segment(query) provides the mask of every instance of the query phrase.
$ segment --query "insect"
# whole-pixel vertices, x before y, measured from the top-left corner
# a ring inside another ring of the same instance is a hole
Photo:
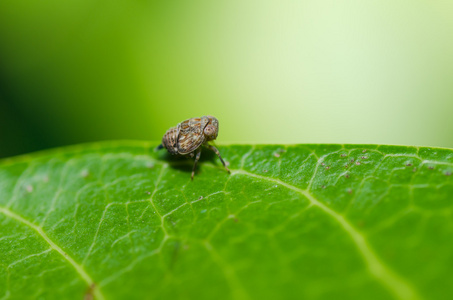
[[[206,147],[214,151],[229,174],[230,172],[216,147],[207,143],[216,139],[218,134],[219,126],[218,120],[212,116],[204,116],[200,118],[193,118],[186,120],[171,128],[165,133],[162,139],[162,144],[157,147],[157,150],[165,148],[173,155],[188,155],[191,157],[195,157],[195,159],[192,171],[191,178],[193,180],[197,163],[200,159],[202,146]]]

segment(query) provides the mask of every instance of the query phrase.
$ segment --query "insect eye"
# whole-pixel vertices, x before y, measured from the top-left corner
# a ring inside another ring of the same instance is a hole
[[[205,135],[210,136],[214,134],[215,133],[215,129],[214,126],[210,125],[208,125],[204,130]]]

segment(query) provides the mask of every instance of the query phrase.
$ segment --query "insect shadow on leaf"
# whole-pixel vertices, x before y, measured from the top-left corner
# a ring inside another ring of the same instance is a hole
[[[189,156],[173,155],[167,152],[163,152],[159,157],[159,159],[163,160],[168,162],[170,167],[176,170],[179,170],[184,172],[191,173],[193,170],[194,163],[194,159]],[[202,151],[201,156],[197,164],[199,163],[201,164],[205,162],[212,162],[216,163],[216,159],[218,159],[215,153],[203,147]]]
[[[193,180],[198,161],[201,160],[201,152],[202,148],[207,148],[217,155],[227,171],[230,172],[216,147],[209,143],[217,138],[219,127],[219,122],[214,116],[204,116],[200,118],[193,118],[186,120],[171,128],[165,133],[162,139],[162,144],[157,147],[156,150],[164,148],[172,155],[191,157],[194,158],[194,163],[192,168],[191,179]],[[181,169],[186,170],[185,166],[181,165]],[[178,166],[172,164],[173,168]],[[205,154],[208,151],[204,151]]]

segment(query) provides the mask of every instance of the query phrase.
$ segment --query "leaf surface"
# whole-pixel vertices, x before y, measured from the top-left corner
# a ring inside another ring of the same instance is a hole
[[[205,152],[194,181],[190,180],[192,160],[171,158],[163,152],[153,152],[156,144],[141,142],[106,142],[65,148],[4,160],[0,164],[0,299],[80,299],[93,297],[97,299],[367,299],[445,299],[453,297],[453,215],[453,151],[448,149],[413,147],[365,145],[239,145],[218,147],[232,172],[228,175],[216,157]]]

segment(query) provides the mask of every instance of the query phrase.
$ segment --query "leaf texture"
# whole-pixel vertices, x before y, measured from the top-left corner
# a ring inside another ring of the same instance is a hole
[[[157,143],[135,142],[105,142],[65,148],[4,160],[0,164],[0,299],[244,299],[445,299],[453,297],[453,179],[453,151],[448,149],[375,145],[237,145],[219,147],[221,154],[230,164],[231,174],[227,174],[216,157],[205,153],[193,182],[189,179],[193,161],[173,158],[163,152],[153,152]]]

